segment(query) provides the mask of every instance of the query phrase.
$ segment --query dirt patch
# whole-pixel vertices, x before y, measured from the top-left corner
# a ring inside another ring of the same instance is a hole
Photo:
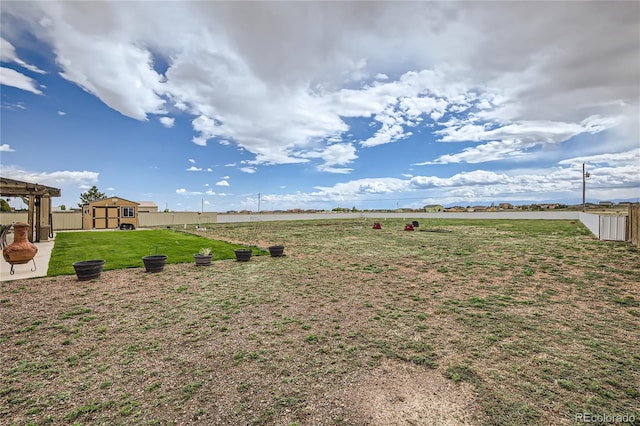
[[[368,376],[348,389],[348,397],[356,414],[364,424],[385,426],[400,425],[474,425],[479,423],[481,416],[481,410],[477,404],[475,392],[471,386],[465,383],[456,384],[444,378],[442,374],[436,370],[422,368],[411,364],[395,361],[387,361]]]

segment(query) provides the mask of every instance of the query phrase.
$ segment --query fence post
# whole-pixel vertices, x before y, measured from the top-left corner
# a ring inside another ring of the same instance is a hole
[[[628,223],[629,221],[629,241],[637,247],[640,247],[640,206],[629,206]]]

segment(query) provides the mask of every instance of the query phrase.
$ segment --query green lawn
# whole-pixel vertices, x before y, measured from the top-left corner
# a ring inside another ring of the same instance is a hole
[[[234,250],[245,246],[216,241],[198,236],[171,230],[160,229],[156,230],[103,232],[61,232],[57,234],[54,247],[49,265],[48,276],[75,274],[72,264],[78,261],[97,259],[105,259],[104,270],[110,270],[144,266],[141,257],[152,254],[164,254],[168,256],[167,263],[182,263],[193,262],[193,255],[204,247],[210,247],[214,256],[213,260],[218,260],[235,258]],[[252,246],[255,255],[260,255],[266,252]]]

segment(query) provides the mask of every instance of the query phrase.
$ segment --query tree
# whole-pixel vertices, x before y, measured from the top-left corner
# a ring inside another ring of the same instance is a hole
[[[3,199],[0,199],[0,211],[4,212],[8,212],[12,211],[12,209],[8,202]]]
[[[100,192],[95,185],[86,192],[80,194],[81,203],[78,204],[79,207],[82,207],[83,205],[91,203],[91,202],[107,198],[105,194]]]
[[[62,211],[66,211],[66,205],[62,204],[61,206],[60,204],[60,210]]]

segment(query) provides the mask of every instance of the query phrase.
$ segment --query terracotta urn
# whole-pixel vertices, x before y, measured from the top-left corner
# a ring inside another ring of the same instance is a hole
[[[13,225],[14,231],[14,239],[13,243],[6,246],[3,250],[3,256],[6,261],[11,264],[25,264],[32,260],[35,256],[38,250],[36,246],[28,240],[27,235],[28,224],[20,222],[18,222]]]

